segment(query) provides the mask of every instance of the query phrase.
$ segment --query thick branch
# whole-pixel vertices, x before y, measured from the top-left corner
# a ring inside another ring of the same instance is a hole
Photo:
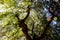
[[[22,20],[25,22],[28,17],[30,13],[30,6],[28,5],[27,10],[27,14],[26,17]]]
[[[27,10],[27,14],[25,18],[21,20],[19,18],[18,14],[16,14],[16,18],[18,19],[18,23],[19,27],[21,27],[23,32],[25,35],[27,40],[32,40],[28,33],[28,29],[26,24],[24,23],[29,16],[30,12],[30,5],[28,5]],[[31,1],[32,3],[32,0]]]
[[[53,16],[50,21],[48,21],[44,30],[43,35],[42,33],[40,37],[38,37],[38,40],[41,39],[43,39],[47,31],[48,27],[50,27],[50,23],[52,22],[53,18]]]
[[[23,32],[25,35],[27,40],[32,40],[28,33],[28,29],[26,24],[24,23],[28,17],[30,13],[30,6],[28,6],[27,9],[27,16],[22,20],[20,20],[18,14],[16,14],[16,18],[18,19],[18,23],[19,27],[21,27]]]
[[[22,27],[23,25],[22,30],[25,35],[27,40],[32,40],[28,33],[28,29],[26,24],[24,23],[22,23],[21,25]]]
[[[51,12],[50,9],[51,8],[48,9],[52,16],[50,21],[47,21],[47,23],[43,33],[42,33],[40,37],[37,38],[37,40],[39,40],[43,39],[48,29],[49,26],[50,28],[50,23],[51,23],[54,17],[54,12]]]

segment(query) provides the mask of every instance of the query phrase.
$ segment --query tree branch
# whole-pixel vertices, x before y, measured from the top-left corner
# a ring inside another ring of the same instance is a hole
[[[27,15],[24,19],[20,20],[18,14],[16,14],[16,18],[18,19],[18,23],[19,27],[21,27],[23,32],[25,35],[27,40],[32,40],[28,33],[28,29],[26,24],[24,23],[28,17],[30,13],[30,6],[28,4],[27,11]]]
[[[37,40],[39,40],[43,39],[48,29],[49,26],[50,28],[50,23],[51,23],[54,17],[54,12],[51,12],[50,7],[48,10],[51,14],[52,15],[51,20],[47,21],[46,27],[45,27],[43,32],[40,37],[37,38]]]

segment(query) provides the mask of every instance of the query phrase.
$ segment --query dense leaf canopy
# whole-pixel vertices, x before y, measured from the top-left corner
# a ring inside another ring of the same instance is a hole
[[[59,40],[60,38],[60,0],[0,0],[0,40]]]

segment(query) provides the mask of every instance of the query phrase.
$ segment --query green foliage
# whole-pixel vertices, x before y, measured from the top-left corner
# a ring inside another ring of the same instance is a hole
[[[29,5],[31,6],[32,5],[32,2],[29,1],[29,0],[22,0],[18,2],[18,0],[4,0],[4,4],[0,4],[0,10],[2,11],[0,12],[0,30],[1,32],[0,33],[1,35],[0,35],[2,40],[6,40],[6,37],[8,40],[16,40],[22,37],[22,36],[24,36],[23,32],[22,32],[22,29],[18,27],[18,21],[17,18],[15,17],[15,14],[18,14],[20,19],[24,19],[27,14],[26,10],[27,10],[27,7]],[[31,30],[32,30],[33,22],[34,21],[34,32],[36,35],[39,35],[40,30],[42,32],[43,29],[43,26],[41,26],[42,23],[40,22],[41,20],[38,18],[38,16],[37,16],[37,11],[35,9],[34,10],[31,10],[31,12],[29,18],[26,21],[25,23],[27,24],[29,31],[29,34],[32,34],[32,31]],[[3,38],[5,36],[5,38]],[[2,32],[2,31],[4,31]],[[1,0],[2,1],[2,0]],[[42,12],[42,11],[41,11]],[[2,34],[1,33],[2,33]]]
[[[44,32],[44,29],[46,25],[47,20],[46,22],[46,14],[44,12],[43,6],[42,2],[38,2],[39,0],[35,2],[35,0],[32,1],[34,2],[32,2],[29,0],[0,0],[0,39],[3,40],[18,40],[22,38],[24,40],[23,36],[24,37],[25,36],[23,32],[22,33],[22,28],[19,27],[17,18],[16,18],[15,14],[19,14],[18,15],[20,19],[24,19],[27,14],[27,12],[26,12],[28,4],[30,6],[31,6],[30,14],[28,18],[25,22],[27,24],[29,31],[28,29],[28,34],[29,32],[30,36],[36,35],[39,36]],[[51,33],[55,31],[53,30],[48,29],[47,32],[49,36],[47,37],[51,36],[49,37],[54,38],[53,33]],[[57,17],[54,17],[54,20],[57,20]],[[33,26],[34,28],[32,31]],[[32,32],[33,30],[33,34]],[[48,4],[48,3],[47,2],[47,4]],[[32,34],[33,35],[31,35],[31,34]]]

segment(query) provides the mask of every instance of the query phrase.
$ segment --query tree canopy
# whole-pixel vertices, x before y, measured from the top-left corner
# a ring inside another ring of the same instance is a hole
[[[0,40],[59,40],[60,38],[60,0],[0,0]]]

